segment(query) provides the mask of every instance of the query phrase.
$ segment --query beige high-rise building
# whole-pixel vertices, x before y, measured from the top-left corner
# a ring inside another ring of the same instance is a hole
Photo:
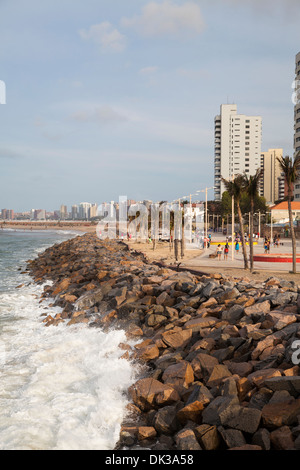
[[[215,164],[214,172],[215,200],[221,200],[225,187],[222,181],[221,177],[229,180],[236,175],[246,173],[253,176],[260,165],[262,126],[262,120],[260,116],[250,116],[237,114],[237,105],[233,104],[228,104],[220,106],[220,115],[215,117],[215,156],[214,160]]]
[[[261,168],[263,169],[263,173],[260,184],[260,196],[263,196],[266,200],[267,204],[273,204],[284,197],[284,181],[281,170],[280,165],[277,159],[283,156],[283,149],[270,149],[266,152],[261,152]]]

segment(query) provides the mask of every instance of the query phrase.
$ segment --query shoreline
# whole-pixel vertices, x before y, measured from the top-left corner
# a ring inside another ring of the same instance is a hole
[[[35,230],[44,231],[59,231],[61,230],[73,232],[85,232],[89,233],[95,231],[96,227],[97,226],[90,223],[84,222],[80,223],[62,222],[47,222],[49,223],[41,222],[25,222],[27,223],[21,222],[12,222],[6,223],[0,222],[0,231],[6,229],[10,230],[31,231]]]
[[[53,316],[49,313],[42,321],[46,327],[53,327],[64,321],[67,325],[81,323],[107,331],[112,328],[123,328],[128,339],[136,339],[136,346],[119,345],[124,352],[123,358],[133,362],[141,370],[140,377],[128,390],[129,406],[114,450],[132,449],[165,450],[220,450],[235,449],[246,450],[300,449],[300,439],[295,431],[300,410],[300,368],[292,362],[292,342],[300,336],[300,289],[294,281],[281,280],[266,273],[264,281],[250,279],[246,276],[234,277],[216,272],[196,275],[157,265],[157,261],[149,262],[147,256],[125,241],[101,241],[93,234],[84,234],[50,248],[27,263],[27,272],[37,284],[51,279],[54,285],[45,287],[41,300],[50,298],[53,306],[61,306],[62,312]]]

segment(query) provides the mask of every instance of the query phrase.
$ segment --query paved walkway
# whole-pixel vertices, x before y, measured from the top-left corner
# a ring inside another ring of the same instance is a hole
[[[224,267],[231,268],[244,268],[244,259],[241,245],[238,255],[234,252],[232,259],[232,247],[230,246],[227,260],[224,260],[224,254],[222,254],[221,260],[214,258],[209,258],[209,255],[216,252],[217,245],[211,245],[210,248],[204,250],[203,254],[184,263],[181,264],[191,267],[199,267],[204,268],[207,266],[220,268]],[[263,270],[274,272],[288,272],[292,270],[292,263],[272,262],[254,262],[254,270],[258,271]],[[290,239],[283,239],[283,246],[276,247],[272,246],[270,248],[270,254],[288,253],[292,254],[292,245]],[[257,245],[254,245],[254,254],[259,254],[264,253],[264,239],[260,239]],[[224,241],[224,236],[215,234],[211,237],[213,242],[220,242]],[[297,253],[300,253],[300,240],[297,243]],[[297,273],[300,272],[300,263],[297,263]],[[249,246],[247,246],[247,252],[249,258]],[[189,248],[193,245],[187,245]]]

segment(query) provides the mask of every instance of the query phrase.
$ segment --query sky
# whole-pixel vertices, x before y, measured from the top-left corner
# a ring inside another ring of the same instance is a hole
[[[219,113],[221,104],[236,103],[239,114],[262,115],[262,152],[272,148],[283,148],[284,155],[293,155],[293,119],[292,84],[295,78],[295,56],[300,50],[300,0],[50,0],[0,0],[0,80],[6,86],[6,102],[0,105],[0,208],[13,209],[18,212],[33,209],[58,210],[62,204],[69,206],[82,202],[99,203],[119,200],[120,195],[135,200],[171,201],[196,192],[204,199],[204,189],[214,185],[214,117]],[[213,190],[208,189],[208,197],[213,199]]]

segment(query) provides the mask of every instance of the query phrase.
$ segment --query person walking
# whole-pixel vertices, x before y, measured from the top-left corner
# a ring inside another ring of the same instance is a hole
[[[235,243],[235,251],[237,255],[239,252],[239,242],[238,239]]]
[[[229,245],[227,241],[224,248],[224,260],[227,260],[228,259]]]
[[[220,244],[218,244],[217,251],[218,260],[221,260],[222,250],[222,248]]]

